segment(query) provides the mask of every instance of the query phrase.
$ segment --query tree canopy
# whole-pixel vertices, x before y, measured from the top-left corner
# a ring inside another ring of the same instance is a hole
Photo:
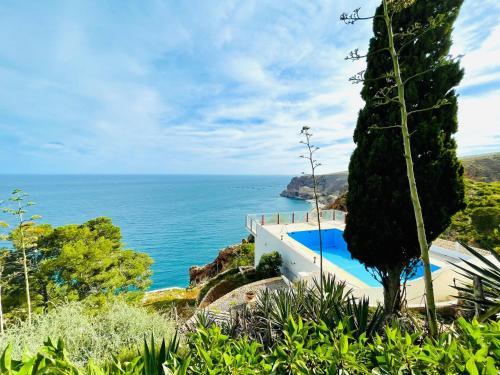
[[[374,35],[370,41],[366,70],[363,75],[364,83],[361,95],[366,104],[360,112],[353,138],[356,145],[349,164],[349,189],[346,202],[348,212],[344,235],[352,256],[377,272],[386,288],[390,274],[395,288],[399,288],[399,279],[402,272],[410,268],[420,256],[420,252],[407,175],[400,124],[400,105],[393,102],[380,106],[380,94],[388,85],[390,78],[379,79],[393,72],[391,57],[384,51],[388,44],[387,29],[382,16],[383,10],[381,5],[377,10],[373,25]],[[405,98],[408,110],[413,112],[408,120],[417,187],[424,218],[427,240],[431,242],[448,227],[452,215],[464,207],[463,169],[456,156],[456,145],[453,135],[457,129],[457,96],[453,88],[459,83],[463,75],[458,61],[447,57],[450,49],[452,25],[464,0],[445,0],[441,1],[421,0],[395,14],[392,20],[396,38],[395,43],[405,85]],[[447,104],[428,111],[414,112],[432,107],[444,99]],[[409,38],[404,31],[416,29],[417,37]],[[439,22],[430,28],[430,23],[437,18]],[[426,32],[418,33],[418,29]]]
[[[150,284],[152,259],[146,254],[123,248],[120,229],[112,223],[111,219],[104,217],[100,217],[88,221],[80,225],[72,224],[54,228],[48,224],[38,225],[32,224],[24,228],[26,237],[30,239],[28,247],[28,256],[30,260],[30,275],[32,288],[35,292],[33,297],[39,305],[48,306],[49,302],[61,299],[82,300],[91,297],[96,297],[146,289]],[[16,256],[18,244],[19,227],[9,234],[15,249],[11,253],[12,264],[16,264]],[[12,282],[8,289],[12,292],[22,292],[16,283]]]

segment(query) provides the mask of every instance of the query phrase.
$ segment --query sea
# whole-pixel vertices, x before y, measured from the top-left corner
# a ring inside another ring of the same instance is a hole
[[[154,260],[151,290],[172,287],[187,287],[189,282],[188,267],[210,263],[222,248],[239,242],[249,234],[245,228],[245,218],[248,213],[265,213],[306,210],[310,207],[308,202],[280,197],[280,193],[290,181],[291,176],[229,176],[185,175],[4,175],[0,177],[0,199],[5,203],[14,189],[19,188],[29,194],[29,200],[35,202],[35,206],[29,208],[29,215],[42,215],[41,223],[48,223],[57,226],[83,222],[99,216],[109,216],[121,230],[125,247],[149,254]],[[11,217],[0,212],[0,221],[12,221]]]

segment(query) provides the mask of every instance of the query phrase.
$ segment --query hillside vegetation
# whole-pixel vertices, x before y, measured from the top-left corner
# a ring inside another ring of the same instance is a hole
[[[467,207],[453,216],[451,226],[441,235],[444,239],[460,241],[482,248],[492,249],[500,254],[500,182],[479,182],[467,179],[465,181],[465,196]]]

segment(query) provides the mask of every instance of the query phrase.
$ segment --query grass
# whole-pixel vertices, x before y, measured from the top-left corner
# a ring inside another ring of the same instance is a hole
[[[200,292],[200,288],[171,288],[173,289],[168,289],[150,292],[145,294],[142,302],[143,306],[153,308],[159,312],[169,312],[176,311],[179,317],[185,319],[190,317],[193,313],[196,305],[196,301]]]

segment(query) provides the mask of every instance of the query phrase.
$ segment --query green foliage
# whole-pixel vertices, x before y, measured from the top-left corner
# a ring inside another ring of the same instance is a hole
[[[435,342],[427,337],[423,343],[419,344],[421,332],[412,333],[403,332],[397,327],[386,327],[384,335],[377,335],[372,343],[368,344],[368,349],[371,365],[375,372],[384,374],[397,373],[453,374],[457,373],[474,374],[498,374],[498,365],[500,358],[500,325],[497,321],[489,325],[480,324],[476,322],[470,323],[461,318],[449,332],[442,333]]]
[[[283,329],[280,340],[272,347],[266,347],[245,337],[235,339],[223,333],[220,327],[199,328],[187,337],[187,349],[180,348],[176,336],[166,344],[163,340],[159,348],[153,343],[144,342],[144,348],[140,355],[124,362],[114,360],[104,365],[98,365],[92,362],[85,368],[79,368],[72,364],[61,340],[56,346],[49,340],[36,356],[25,356],[22,361],[13,361],[8,347],[0,359],[1,372],[15,375],[28,374],[63,374],[88,375],[135,374],[140,375],[187,374],[351,374],[477,374],[496,375],[500,369],[500,322],[492,322],[487,324],[469,323],[460,318],[446,333],[442,333],[436,340],[422,339],[422,332],[409,333],[403,331],[397,326],[387,326],[382,334],[369,339],[363,335],[355,339],[342,323],[333,329],[328,328],[323,322],[312,322],[289,318]]]
[[[258,274],[259,274],[264,278],[268,278],[278,276],[282,273],[281,272],[280,268],[282,265],[282,260],[281,255],[276,251],[272,251],[274,252],[264,254],[262,255],[256,268]]]
[[[401,273],[408,269],[420,255],[415,216],[411,200],[400,125],[401,117],[399,104],[391,101],[385,105],[380,105],[381,90],[394,83],[394,78],[380,79],[393,71],[392,60],[387,52],[388,40],[386,25],[381,17],[383,10],[381,5],[377,10],[373,23],[374,36],[370,41],[367,60],[367,68],[363,75],[364,85],[361,94],[366,104],[359,114],[354,136],[356,147],[351,157],[349,167],[346,226],[344,234],[351,255],[368,267],[374,267],[382,280],[386,298],[386,308],[398,309],[399,283]],[[448,104],[434,110],[415,113],[410,116],[408,122],[417,188],[422,209],[427,241],[432,241],[443,232],[450,223],[451,216],[464,207],[463,200],[463,169],[456,156],[456,145],[453,135],[457,130],[457,100],[454,88],[461,80],[463,72],[457,61],[447,59],[451,44],[451,30],[463,0],[421,0],[393,15],[392,22],[396,35],[395,42],[405,87],[405,97],[408,110],[428,108],[445,98]],[[403,48],[405,31],[428,26],[431,18],[440,15],[441,23],[421,35]],[[396,94],[393,89],[388,96]]]
[[[69,225],[53,228],[49,225],[26,225],[23,229],[23,236],[27,251],[27,257],[31,266],[30,279],[31,290],[36,291],[34,303],[45,309],[49,308],[51,303],[56,303],[67,300],[80,300],[91,298],[96,302],[103,301],[105,297],[123,293],[132,293],[146,289],[150,284],[152,259],[146,254],[122,248],[120,229],[112,224],[111,219],[100,217],[79,225]],[[22,295],[23,291],[20,289],[21,277],[13,278],[6,291],[11,296],[7,307],[11,309],[16,308],[22,301],[12,297]],[[19,248],[21,231],[17,228],[11,232],[10,237],[15,249]],[[11,265],[21,264],[13,258]],[[12,273],[19,271],[13,266]],[[16,258],[15,250],[11,255]]]
[[[228,374],[232,373],[253,374],[307,374],[368,373],[385,374],[405,373],[446,374],[462,373],[477,374],[497,374],[500,357],[500,323],[496,322],[490,324],[468,323],[462,318],[449,331],[440,335],[436,341],[427,338],[422,340],[423,332],[408,333],[403,331],[397,326],[387,326],[382,334],[376,334],[371,340],[362,334],[357,338],[352,336],[346,325],[341,322],[332,329],[322,322],[305,321],[289,317],[281,332],[280,339],[274,346],[266,347],[245,337],[234,339],[222,333],[220,327],[199,328],[188,340],[189,346],[189,362],[188,373]]]
[[[239,245],[234,257],[232,258],[230,262],[225,268],[227,269],[232,268],[236,268],[242,266],[254,266],[254,257],[255,243],[248,243],[243,243]]]
[[[464,285],[458,286],[454,286],[460,293],[459,298],[467,302],[464,306],[465,310],[474,311],[478,305],[477,315],[479,315],[478,320],[482,321],[490,318],[494,319],[500,312],[500,255],[495,253],[491,253],[494,259],[489,259],[465,244],[462,244],[475,256],[476,262],[471,262],[464,259],[465,267],[458,264],[453,265],[458,269],[460,274],[467,278],[470,281]],[[481,285],[474,287],[474,279],[478,280]]]
[[[452,223],[443,234],[443,238],[451,240],[456,240],[467,243],[470,245],[493,250],[500,254],[500,182],[478,182],[466,179],[465,182],[466,201],[467,207],[463,210],[457,213],[452,219]]]
[[[31,327],[24,322],[9,326],[5,335],[0,336],[0,349],[5,350],[10,345],[11,358],[19,360],[23,352],[35,353],[43,347],[43,343],[49,338],[57,341],[60,337],[65,343],[66,357],[73,363],[79,366],[83,366],[92,358],[94,362],[101,363],[113,360],[113,356],[116,356],[127,349],[137,350],[141,345],[145,336],[164,337],[169,338],[173,336],[175,329],[175,323],[161,315],[144,308],[132,306],[120,301],[114,301],[102,308],[99,312],[95,311],[93,306],[88,306],[80,302],[75,302],[60,306],[43,315],[34,315]]]
[[[0,358],[0,370],[2,374],[17,375],[34,374],[101,375],[116,375],[120,374],[139,375],[162,375],[168,372],[167,366],[175,367],[178,375],[185,374],[190,361],[185,359],[180,364],[175,356],[178,352],[179,342],[176,334],[167,344],[162,340],[159,350],[156,350],[156,345],[152,336],[149,344],[144,338],[143,350],[139,356],[134,356],[131,361],[120,362],[114,359],[101,366],[91,359],[85,367],[74,365],[70,359],[63,342],[60,338],[55,346],[50,338],[45,343],[38,354],[30,358],[25,357],[21,360],[13,360],[11,356],[11,346],[7,347]]]

